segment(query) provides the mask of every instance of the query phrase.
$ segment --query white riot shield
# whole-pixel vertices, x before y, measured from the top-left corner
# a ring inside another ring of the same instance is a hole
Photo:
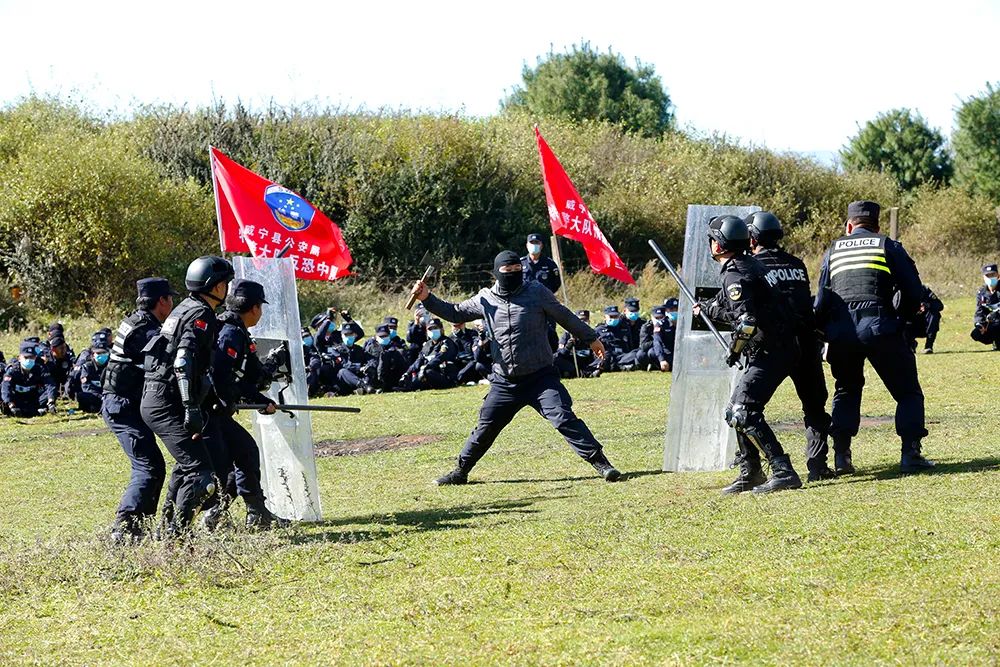
[[[255,437],[261,452],[262,484],[270,510],[279,516],[302,521],[319,521],[322,517],[313,447],[310,412],[300,412],[290,414],[279,411],[273,415],[263,415],[255,411],[252,415]],[[289,353],[288,374],[272,384],[265,393],[277,403],[306,404],[308,400],[300,322],[294,269],[291,259],[233,257],[235,277],[257,281],[263,285],[267,301],[260,322],[249,330],[256,340],[258,356],[262,359],[275,347],[285,343]]]
[[[701,319],[693,317],[690,302],[681,294],[665,441],[663,469],[671,472],[724,470],[732,460],[736,447],[735,433],[724,421],[725,410],[740,371],[725,364],[726,353]],[[689,205],[681,275],[698,300],[711,298],[721,289],[720,265],[711,259],[707,234],[710,218],[720,215],[734,215],[744,218],[761,208],[753,206],[715,206]]]

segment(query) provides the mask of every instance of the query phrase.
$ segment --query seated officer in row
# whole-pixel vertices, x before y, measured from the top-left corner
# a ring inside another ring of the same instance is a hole
[[[604,360],[599,362],[601,372],[619,371],[619,362],[621,357],[629,351],[627,326],[622,321],[622,317],[617,305],[610,305],[604,308],[604,323],[597,326],[595,330],[605,349]]]
[[[643,327],[648,321],[640,315],[640,300],[635,297],[628,297],[624,300],[625,306],[623,321],[626,327],[626,335],[629,351],[633,352],[638,350],[640,346],[641,336]]]
[[[48,351],[44,358],[49,371],[57,387],[57,392],[61,395],[65,393],[67,384],[71,373],[75,365],[76,358],[72,350],[65,340],[63,330],[49,328]]]
[[[95,350],[110,350],[112,346],[112,334],[111,329],[105,327],[92,334],[90,346],[84,349],[76,359],[72,370],[70,371],[66,385],[66,396],[72,400],[76,400],[81,389],[81,378],[82,368],[90,362]]]
[[[110,358],[110,349],[92,346],[91,352],[86,361],[78,366],[79,376],[79,385],[76,396],[79,408],[82,412],[95,414],[101,411],[103,388],[102,382],[104,373]]]
[[[647,325],[651,330],[650,334],[651,346],[647,354],[648,366],[650,370],[658,370],[662,372],[671,372],[673,367],[675,334],[676,330],[665,306],[657,306],[653,308],[651,320]],[[674,309],[673,314],[676,320],[677,299],[672,299]]]
[[[386,321],[376,327],[374,336],[366,342],[364,349],[370,360],[365,375],[366,385],[378,393],[391,390],[396,387],[407,368],[406,355],[406,345],[397,337],[393,337],[389,321],[397,318],[386,318]]]
[[[994,351],[1000,350],[1000,287],[998,287],[998,264],[989,264],[982,267],[983,278],[985,285],[978,290],[976,308],[974,319],[974,327],[970,334],[971,338],[976,341],[988,345],[992,345]]]
[[[599,365],[590,346],[574,336],[568,331],[564,331],[560,338],[554,360],[554,364],[562,378],[589,377],[596,377],[600,375]],[[575,313],[580,320],[589,326],[590,322],[590,311],[582,308]]]
[[[336,371],[336,389],[338,394],[345,395],[353,393],[365,394],[373,392],[374,388],[367,383],[365,378],[370,366],[372,359],[366,352],[364,347],[357,344],[360,337],[361,328],[355,322],[344,322],[341,328],[342,345],[334,348]]]
[[[457,350],[454,341],[444,334],[442,322],[437,318],[431,318],[426,327],[428,339],[418,357],[408,369],[402,380],[401,385],[404,390],[433,389],[447,389],[455,386],[457,373],[460,369],[456,368]]]
[[[15,417],[31,418],[47,412],[55,414],[56,385],[45,365],[38,363],[35,341],[25,340],[20,344],[18,357],[10,362],[5,369],[0,389],[1,406],[4,414]]]

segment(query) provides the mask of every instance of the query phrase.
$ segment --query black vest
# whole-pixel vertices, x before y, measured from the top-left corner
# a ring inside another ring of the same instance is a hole
[[[145,380],[168,382],[174,381],[174,365],[176,353],[182,338],[187,332],[195,328],[205,331],[204,342],[199,349],[194,350],[193,358],[186,361],[195,365],[192,377],[195,381],[210,369],[212,348],[218,329],[218,323],[213,309],[203,300],[194,296],[190,296],[174,309],[164,323],[159,334],[151,340],[144,349],[145,357]],[[205,387],[191,387],[193,397],[202,394]]]
[[[834,241],[830,249],[829,262],[830,289],[845,302],[872,301],[891,308],[894,283],[890,268],[887,264],[885,248],[887,237],[883,235],[871,234],[844,236]]]
[[[113,342],[110,358],[103,377],[103,391],[138,401],[140,399],[144,380],[144,359],[141,350],[149,338],[149,332],[160,329],[160,322],[149,311],[137,310],[120,323]]]

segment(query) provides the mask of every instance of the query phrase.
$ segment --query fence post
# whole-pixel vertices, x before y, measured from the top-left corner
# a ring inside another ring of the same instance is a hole
[[[561,279],[561,288],[564,306],[572,311],[568,297],[566,282],[567,277],[564,270],[561,255],[560,241],[558,236],[552,234],[551,239],[551,247],[552,255],[560,273]],[[572,354],[577,377],[580,378],[579,365],[575,348]]]
[[[892,207],[889,209],[890,223],[890,238],[894,240],[898,240],[898,217],[899,207]]]

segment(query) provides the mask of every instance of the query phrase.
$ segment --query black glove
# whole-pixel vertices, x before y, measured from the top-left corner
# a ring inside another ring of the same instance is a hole
[[[344,321],[349,322],[353,321],[352,320],[349,309],[343,309],[339,312]]]
[[[201,433],[205,426],[203,416],[199,407],[189,406],[185,407],[184,420],[184,426],[187,431],[193,435]]]

